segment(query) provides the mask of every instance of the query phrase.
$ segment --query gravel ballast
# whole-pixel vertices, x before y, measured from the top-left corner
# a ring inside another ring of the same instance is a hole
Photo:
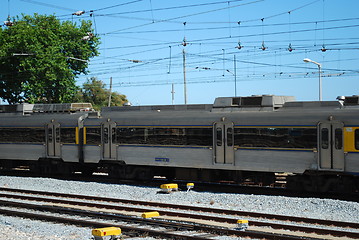
[[[252,195],[246,194],[211,193],[207,192],[184,191],[174,192],[170,194],[157,194],[159,188],[143,187],[134,186],[119,184],[109,184],[90,182],[67,181],[47,178],[33,178],[0,176],[0,186],[2,187],[76,194],[148,201],[170,203],[199,206],[265,213],[285,215],[340,221],[353,222],[359,223],[359,203],[346,201],[314,198],[301,198],[277,196]],[[28,239],[35,240],[54,239],[58,240],[75,239],[91,239],[91,229],[64,225],[60,224],[54,224],[31,220],[4,216],[0,216],[0,230],[4,239]]]

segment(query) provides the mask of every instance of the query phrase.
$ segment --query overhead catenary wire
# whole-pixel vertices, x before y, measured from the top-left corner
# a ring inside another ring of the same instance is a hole
[[[313,70],[313,72],[308,73],[282,73],[262,74],[250,75],[252,76],[247,75],[239,76],[239,82],[258,81],[267,81],[290,80],[288,79],[294,80],[306,78],[317,75],[317,71]],[[156,86],[170,85],[175,84],[182,85],[183,83],[181,78],[177,78],[170,82],[165,79],[161,81],[158,80],[154,81],[135,81],[137,82],[129,81],[123,81],[113,84],[113,86],[130,87]],[[189,79],[186,84],[222,83],[227,82],[233,82],[232,76],[230,77],[224,78],[221,76],[209,76],[203,77]],[[357,73],[352,74],[340,73],[329,73],[322,77],[326,78],[339,77],[359,76]],[[269,77],[272,74],[273,78]],[[275,75],[278,77],[274,78],[274,76]]]
[[[10,0],[8,0],[8,22],[10,19]]]
[[[110,34],[118,32],[136,28],[142,27],[157,23],[163,22],[167,22],[173,20],[196,16],[206,14],[212,12],[221,11],[226,9],[229,7],[224,7],[226,8],[220,8],[212,10],[205,11],[191,14],[188,14],[183,16],[173,17],[168,19],[158,20],[153,23],[152,22],[139,25],[125,28],[109,32],[108,32],[105,34]],[[233,8],[255,3],[260,2],[265,0],[253,0],[252,2],[234,5],[229,8]]]
[[[236,24],[242,28],[244,29],[249,28],[259,28],[263,26],[266,27],[273,27],[277,26],[279,27],[292,25],[290,26],[299,25],[306,25],[322,23],[322,21],[311,21],[283,23],[267,23],[250,25],[246,24],[247,25],[241,25],[242,21],[237,21],[239,22],[231,22],[231,24]],[[160,31],[161,33],[168,32],[179,32],[183,30],[178,28],[177,28],[174,28],[170,29],[152,30],[130,31],[114,33],[110,34],[110,36],[116,35],[137,34],[159,33]],[[186,31],[198,31],[219,30],[227,29],[230,27],[228,26],[219,26],[217,27],[206,27],[186,28]],[[339,22],[341,23],[347,21],[358,21],[359,19],[359,18],[345,18],[343,19],[337,19],[325,20],[324,22],[326,23]],[[221,22],[221,24],[230,24],[227,22]],[[287,31],[289,32],[292,30],[290,29]],[[100,33],[100,35],[101,35],[105,33]]]
[[[255,70],[250,76],[246,70],[240,77],[259,78],[261,74],[268,77],[283,76],[282,72],[290,74],[287,68],[301,66],[292,61],[284,61],[284,65],[277,62],[270,64],[270,58],[277,56],[286,57],[291,44],[295,45],[295,50],[290,54],[302,58],[303,54],[320,53],[320,47],[314,46],[313,39],[315,34],[325,32],[325,38],[319,36],[318,42],[323,44],[328,51],[339,51],[344,52],[359,48],[359,44],[354,36],[340,35],[336,38],[331,34],[338,30],[355,31],[358,26],[355,22],[359,18],[335,19],[320,18],[314,21],[295,21],[296,15],[291,14],[291,10],[271,13],[263,17],[256,14],[250,19],[235,19],[228,7],[237,1],[224,1],[217,4],[226,4],[228,15],[228,22],[225,16],[217,22],[221,26],[205,26],[215,22],[197,19],[186,18],[167,21],[169,23],[180,23],[187,22],[186,30],[187,40],[191,45],[202,46],[200,53],[194,52],[195,48],[188,52],[188,73],[199,72],[204,75],[206,70],[190,70],[196,65],[202,67],[212,67],[210,73],[216,74],[215,78],[218,82],[218,76],[225,75],[215,69],[225,70],[225,63],[233,60],[221,55],[224,48],[225,55],[239,54],[237,59],[243,61],[238,69],[245,70],[250,66],[256,65]],[[160,82],[170,72],[167,79],[170,84],[172,79],[180,79],[178,48],[183,43],[179,37],[176,41],[170,38],[159,39],[143,36],[131,36],[132,34],[163,33],[181,32],[183,28],[171,25],[166,25],[161,29],[139,29],[139,31],[121,31],[116,33],[101,35],[107,39],[111,37],[118,42],[114,47],[100,47],[100,51],[108,51],[106,55],[93,59],[90,63],[92,76],[98,74],[102,77],[112,73],[120,74],[125,69],[132,73],[127,76],[137,82],[156,76]],[[96,19],[100,22],[106,17],[115,17],[121,15],[121,13],[107,13],[105,8],[103,12],[96,12]],[[162,20],[155,7],[151,5],[150,9],[135,9],[135,11],[146,11],[150,13],[156,12],[156,19]],[[192,35],[193,31],[205,31],[213,33],[212,37],[208,34],[200,36]],[[268,51],[260,51],[260,38],[269,47]],[[148,19],[137,17],[135,12],[132,17],[151,22],[156,20],[152,14]],[[132,64],[126,59],[142,59],[142,64]],[[238,36],[232,32],[233,24],[238,24]],[[317,0],[300,6],[304,8],[321,1]],[[266,20],[287,14],[287,18],[276,18],[276,22]],[[95,24],[95,33],[101,34],[109,32],[100,28],[98,33]],[[340,61],[356,61],[355,58],[341,58]],[[235,47],[241,45],[237,42],[243,43],[244,48],[240,51]],[[122,41],[125,37],[140,41],[126,41]],[[304,33],[315,33],[304,38]],[[346,68],[354,75],[355,69]],[[132,14],[122,10],[122,15]],[[84,15],[75,19],[87,19]],[[198,82],[207,80],[204,78],[199,78]],[[275,71],[269,69],[272,67],[278,67]],[[296,9],[289,4],[288,9]],[[333,76],[341,73],[333,71]],[[265,19],[259,24],[256,20]],[[265,29],[261,34],[261,27]],[[148,52],[150,56],[142,54]],[[291,76],[296,75],[292,71]],[[121,16],[130,18],[132,16]],[[336,63],[340,60],[332,61]],[[349,75],[349,71],[344,74]]]
[[[150,1],[151,12],[152,22],[154,22],[154,17],[152,4],[152,0],[148,0]]]
[[[301,8],[309,5],[317,1],[314,1],[309,4],[307,4],[305,5],[292,10],[290,11],[293,11]],[[207,41],[209,39],[206,39],[203,41]],[[303,31],[305,31],[304,29]],[[202,43],[201,42],[201,44],[202,44]]]
[[[102,14],[98,16],[117,16],[127,14],[131,14],[145,12],[153,11],[172,10],[170,9],[177,10],[183,8],[188,8],[202,6],[218,4],[222,4],[226,3],[227,4],[231,2],[244,1],[242,0],[234,0],[230,1],[225,1],[210,3],[187,5],[171,7],[156,9],[151,9],[132,11],[123,12],[115,13]],[[226,9],[230,9],[227,7],[204,12],[196,13],[192,15],[186,15],[177,17],[173,19],[158,19],[153,23],[164,22],[173,22],[173,20],[182,18],[204,14],[211,12],[218,11]],[[290,11],[291,12],[296,11],[309,6],[321,0],[316,0],[287,11],[278,13],[264,17],[266,19],[274,18],[285,14]],[[228,21],[224,22],[200,22],[186,21],[190,24],[212,24],[223,23],[228,24]],[[258,21],[263,18],[258,18],[256,19],[249,19],[245,20],[245,19],[239,20],[243,23],[254,22]],[[247,3],[230,7],[230,8],[247,5],[248,4],[252,4],[253,2],[249,2],[251,3]],[[115,6],[107,7],[105,8],[110,8],[122,5],[129,4],[127,3],[123,3]],[[254,2],[255,3],[260,2],[265,0],[259,0]],[[142,0],[138,0],[136,1],[128,2],[131,3],[139,1],[144,1]],[[141,19],[149,21],[152,19]],[[100,11],[98,9],[90,11]],[[66,16],[67,15],[62,15],[58,17]],[[177,23],[181,23],[181,21],[177,21]],[[132,18],[127,16],[126,16],[126,18]],[[28,1],[32,1],[33,0],[28,0]],[[232,23],[239,22],[237,21]],[[23,1],[27,1],[27,0],[23,0]],[[120,31],[122,30],[117,30]]]
[[[122,12],[105,14],[104,16],[120,15],[129,14],[135,14],[149,12],[164,11],[173,10],[184,9],[188,8],[201,7],[213,5],[224,4],[230,2],[235,2],[244,1],[242,0],[234,0],[228,1],[222,1],[206,3],[190,4],[177,6],[171,7],[165,7],[154,9],[153,8],[149,9],[141,10],[137,10]]]
[[[143,1],[145,0],[135,0],[127,2],[114,5],[110,6],[97,9],[91,10],[91,12],[94,12],[106,10],[113,8],[114,8],[127,5]]]
[[[175,10],[182,9],[199,7],[203,7],[213,5],[224,4],[230,2],[236,2],[245,1],[243,0],[232,0],[228,1],[222,1],[206,3],[190,4],[177,6],[171,7],[166,7],[154,9],[152,7],[149,9],[128,11],[124,12],[110,13],[99,14],[100,16],[109,17],[113,17],[121,15],[130,14],[134,14],[150,12],[162,11]],[[90,12],[99,11],[129,4],[141,1],[145,1],[143,0],[136,0],[138,1],[133,1],[125,3],[119,4],[113,6],[107,7],[100,9],[90,10]],[[65,17],[69,15],[63,15],[57,16],[60,17]]]
[[[291,11],[299,10],[300,9],[307,6],[312,4],[318,1],[314,1],[312,2],[311,2],[302,6],[299,7],[292,10]],[[102,10],[108,8],[119,6],[125,4],[127,4],[132,3],[137,1],[131,1],[131,2],[120,4],[117,5],[104,8],[98,9],[96,10]],[[277,14],[275,15],[273,15],[266,18],[268,18],[279,15]],[[229,3],[229,1],[225,1],[228,3]]]
[[[197,55],[197,57],[203,56],[204,57],[216,57],[214,56],[219,55],[219,53],[217,54],[216,55],[214,51],[214,54],[208,55],[208,52],[207,55],[204,53],[200,55]],[[257,55],[262,57],[259,58],[263,58],[266,56],[261,56],[262,54],[257,53],[260,55]],[[320,49],[315,49],[317,50],[310,50],[313,51],[320,51]],[[295,53],[293,54],[300,54],[300,52],[298,51]],[[229,52],[229,54],[233,54],[235,52],[231,51],[233,52]],[[304,53],[304,51],[307,52],[311,52],[307,50],[303,50]],[[337,49],[334,50],[344,50],[339,48]],[[219,60],[223,61],[223,57]],[[133,67],[137,67],[140,65],[135,65],[137,66],[133,66]],[[171,60],[173,57],[174,56],[171,56]],[[283,47],[283,51],[285,51],[284,49]],[[173,65],[171,62],[171,66]],[[177,57],[173,58],[176,59],[176,58]],[[258,59],[258,57],[255,58]],[[118,62],[113,62],[116,63]],[[350,50],[349,48],[348,50]],[[270,57],[269,55],[268,57]],[[177,58],[178,60],[178,57]]]
[[[171,68],[172,54],[172,50],[171,46],[169,46],[170,50],[169,63],[168,70],[168,74],[172,73],[171,72]]]
[[[269,67],[278,66],[297,69],[305,69],[309,68],[305,66],[298,66],[298,64],[292,64],[288,63],[283,65],[284,64],[274,64],[257,62],[245,60],[237,60],[237,62],[254,65],[253,64],[264,67]],[[328,68],[327,70],[343,72],[359,72],[359,70],[343,69],[334,69]],[[196,58],[199,57],[211,58],[215,60],[223,60],[218,55],[217,59],[215,56],[201,56],[197,55]],[[125,67],[117,68],[117,70],[122,70],[126,69],[135,68],[138,70],[136,70],[137,74],[140,71],[136,68],[139,66],[137,65],[135,66],[131,67]],[[196,64],[200,63],[204,63],[203,61],[199,61],[198,63],[193,62],[189,64],[189,66],[188,70],[192,69],[190,68],[197,69],[197,67],[190,67],[194,65],[199,66]],[[142,71],[146,72],[144,76],[151,76],[151,75],[150,73],[149,75],[147,70],[143,69]],[[354,59],[345,59],[348,61],[354,61],[358,60],[358,58]],[[157,73],[153,76],[157,75],[158,76],[165,74],[163,72],[161,73]],[[109,68],[107,73],[112,73],[111,68],[110,70]],[[133,75],[133,77],[138,76],[136,77],[141,77],[141,75]],[[182,71],[176,71],[178,72],[173,72],[173,74],[179,73]],[[217,71],[223,71],[222,67],[221,69],[217,69]],[[180,67],[181,64],[177,64],[177,67]],[[193,56],[193,54],[190,54],[189,57]],[[98,72],[96,72],[96,74],[101,74]],[[157,60],[157,62],[161,61],[162,60]],[[210,68],[213,70],[216,68]],[[230,59],[225,59],[228,60],[232,60]],[[159,70],[162,68],[158,68]],[[316,68],[311,68],[314,69]]]
[[[284,34],[295,33],[314,32],[320,30],[333,30],[349,28],[355,28],[359,27],[359,24],[354,24],[352,25],[336,26],[317,29],[318,28],[305,29],[288,31],[268,32],[259,33],[243,35],[239,36],[242,38],[254,37],[263,36],[261,37],[268,36],[279,35]],[[165,42],[163,43],[158,43],[139,45],[130,45],[117,47],[105,48],[108,49],[129,48],[136,47],[143,47],[163,45],[174,45],[180,42]],[[218,37],[199,39],[192,39],[191,42],[192,44],[195,43],[212,41],[216,41],[220,40],[231,39],[227,36],[222,36],[224,37]],[[231,37],[235,38],[240,37],[237,35]]]
[[[21,1],[30,3],[43,6],[57,9],[68,11],[72,13],[78,11],[77,9],[73,9],[69,8],[56,5],[42,2],[37,1],[33,0],[19,0]]]

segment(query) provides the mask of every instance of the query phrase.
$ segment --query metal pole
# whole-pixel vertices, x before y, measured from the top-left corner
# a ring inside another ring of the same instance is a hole
[[[321,71],[322,65],[319,63],[312,60],[308,58],[304,58],[303,61],[308,63],[308,62],[316,64],[318,66],[319,76],[319,101],[322,101],[322,80]]]
[[[171,90],[172,98],[172,105],[174,105],[174,96],[175,92],[174,89],[174,85],[172,82],[172,92]]]
[[[185,60],[186,62],[185,55],[185,51],[183,48],[183,67],[184,83],[184,102],[186,106],[187,104],[187,95],[186,80],[186,64]]]
[[[236,55],[234,55],[234,71],[235,85],[235,97],[237,97],[237,86],[236,71]]]
[[[322,101],[322,86],[321,71],[321,64],[318,65],[319,73],[319,101]]]
[[[108,107],[112,106],[111,105],[111,101],[112,91],[112,77],[110,77],[110,91],[109,96]]]

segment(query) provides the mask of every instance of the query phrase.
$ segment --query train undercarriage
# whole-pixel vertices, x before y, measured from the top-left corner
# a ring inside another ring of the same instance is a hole
[[[60,159],[44,159],[36,161],[4,160],[0,160],[0,171],[11,171],[15,169],[21,169],[45,176],[69,176],[75,173],[80,173],[85,176],[90,176],[96,172],[106,173],[111,179],[150,181],[156,176],[164,177],[169,181],[178,180],[217,183],[225,183],[262,187],[276,187],[280,186],[289,190],[308,192],[338,192],[351,193],[359,191],[359,176],[347,175],[341,175],[337,173],[329,172],[324,172],[308,171],[303,174],[278,173],[264,172],[241,171],[210,169],[182,168],[147,166],[127,165],[121,162],[115,164],[108,162],[101,162],[97,164],[72,163],[64,162]]]

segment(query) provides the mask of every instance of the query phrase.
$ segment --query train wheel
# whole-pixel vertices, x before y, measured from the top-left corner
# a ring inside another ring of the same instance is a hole
[[[41,159],[38,161],[37,168],[39,173],[46,176],[52,175],[51,176],[55,175],[56,176],[66,176],[70,174],[71,168],[69,164],[63,162],[63,160],[59,159]]]
[[[82,175],[87,177],[92,176],[92,175],[94,171],[92,168],[90,168],[86,167],[87,168],[83,168],[81,171],[81,173]]]
[[[356,188],[355,179],[351,177],[347,176],[343,176],[341,177],[337,177],[335,183],[332,185],[334,185],[334,189],[332,189],[336,192],[351,193],[352,193],[356,191]]]
[[[175,171],[171,169],[172,170],[168,169],[163,175],[166,177],[167,181],[173,181],[175,178]]]
[[[143,181],[147,181],[152,179],[154,176],[153,172],[151,168],[139,168],[136,172],[136,179]]]
[[[304,186],[302,178],[304,178],[301,176],[290,176],[285,180],[287,180],[286,187],[288,189],[292,191],[304,191]]]

